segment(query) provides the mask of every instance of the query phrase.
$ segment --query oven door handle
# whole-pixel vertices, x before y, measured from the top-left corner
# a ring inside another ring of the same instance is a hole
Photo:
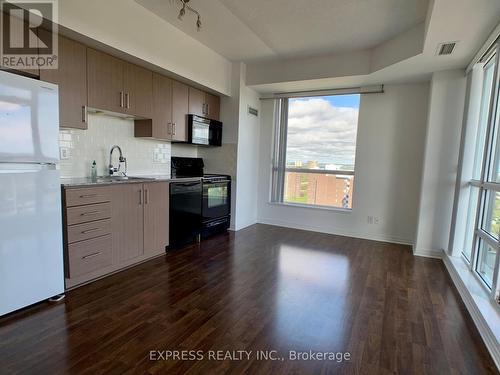
[[[211,185],[215,184],[226,185],[230,182],[229,180],[225,180],[223,181],[203,181],[203,184],[209,184]]]
[[[178,186],[188,187],[192,186],[201,185],[201,183],[197,181],[198,182],[182,183],[173,183],[173,185],[177,187]]]

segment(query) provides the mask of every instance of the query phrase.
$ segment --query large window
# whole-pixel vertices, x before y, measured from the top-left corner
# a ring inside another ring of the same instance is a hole
[[[500,122],[498,59],[498,47],[496,44],[474,68],[470,74],[468,82],[469,99],[466,130],[463,148],[462,178],[461,200],[465,206],[462,217],[457,217],[458,224],[455,236],[465,261],[469,264],[470,270],[474,273],[487,289],[491,290],[492,298],[498,298],[498,285],[500,217],[500,138],[499,134]],[[463,219],[463,225],[459,224]]]
[[[356,140],[360,97],[359,93],[348,95],[337,95],[279,99],[276,123],[272,201],[291,204],[351,209],[354,186]]]

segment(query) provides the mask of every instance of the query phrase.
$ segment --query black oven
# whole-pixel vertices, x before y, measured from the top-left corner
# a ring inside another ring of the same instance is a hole
[[[202,209],[203,221],[206,221],[229,215],[230,211],[231,184],[230,179],[224,176],[219,176],[215,177],[203,177],[203,190]]]
[[[171,172],[174,179],[171,184],[171,235],[176,236],[172,231],[177,231],[182,238],[191,239],[198,229],[202,238],[206,238],[214,234],[226,232],[230,225],[231,197],[231,176],[219,174],[204,174],[204,163],[202,158],[171,157]],[[198,183],[181,181],[176,182],[176,179],[181,177],[199,178]],[[201,227],[192,227],[192,223],[200,223]],[[188,207],[199,207],[199,211],[190,209]],[[191,225],[186,225],[186,221],[190,221]],[[194,214],[188,218],[187,213]],[[199,203],[195,203],[197,198]]]
[[[230,222],[231,192],[231,180],[229,176],[219,175],[205,175],[202,180],[203,191],[202,204],[202,237],[204,238],[216,233],[224,232],[229,228]]]

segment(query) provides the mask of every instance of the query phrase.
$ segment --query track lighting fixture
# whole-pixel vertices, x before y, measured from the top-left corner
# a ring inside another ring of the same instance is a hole
[[[200,15],[198,15],[196,24],[197,26],[197,31],[199,32],[201,29],[202,25],[200,17]]]
[[[185,11],[186,5],[183,1],[183,5],[181,9],[180,10],[178,17],[179,20],[183,20],[182,19],[185,14]]]
[[[179,12],[178,19],[182,21],[183,18],[186,13],[186,8],[197,15],[197,19],[196,23],[197,31],[200,31],[202,26],[201,17],[200,13],[194,9],[189,5],[188,4],[190,0],[178,0],[182,3],[182,7]]]

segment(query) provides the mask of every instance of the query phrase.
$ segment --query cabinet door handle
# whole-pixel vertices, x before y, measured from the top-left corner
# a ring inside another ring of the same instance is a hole
[[[139,190],[139,205],[142,205],[142,190],[143,189]]]
[[[92,258],[101,254],[101,252],[97,252],[90,254],[82,257],[83,260],[87,259]]]
[[[89,198],[97,196],[97,194],[83,194],[85,195],[81,195],[78,197],[83,198]]]
[[[87,110],[86,106],[82,106],[82,122],[85,123],[87,122]]]
[[[206,115],[209,115],[210,110],[209,109],[209,105],[207,102],[206,107]]]
[[[124,94],[122,90],[120,93],[120,107],[123,108],[124,106]]]
[[[167,134],[170,135],[171,135],[171,124],[169,121],[167,124]]]
[[[81,231],[81,234],[86,234],[98,231],[101,229],[99,228],[92,228],[94,229],[84,230],[86,231]]]
[[[130,95],[129,93],[125,93],[126,104],[126,108],[129,109],[130,107]]]
[[[94,215],[100,213],[100,211],[91,211],[87,212],[81,213],[81,217],[82,216]]]
[[[172,135],[176,135],[176,123],[173,123],[172,126]]]

